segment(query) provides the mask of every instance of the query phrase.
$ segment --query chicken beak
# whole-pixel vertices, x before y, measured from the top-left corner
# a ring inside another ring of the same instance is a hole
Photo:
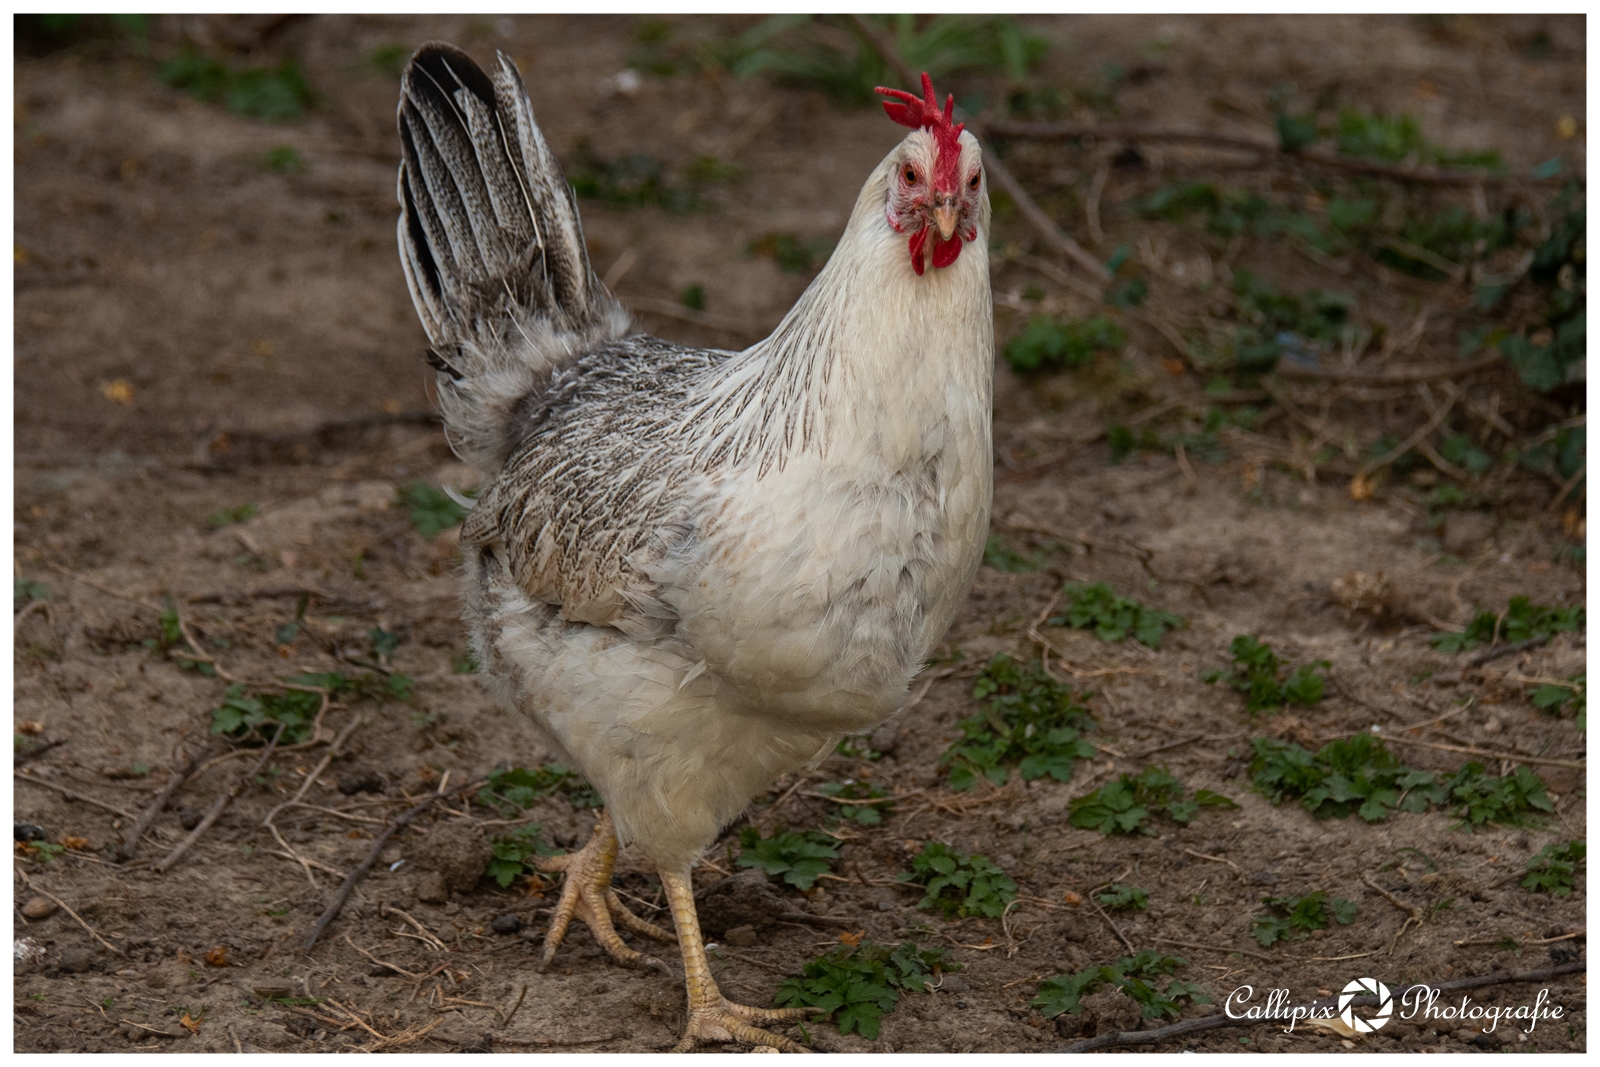
[[[933,215],[940,237],[942,241],[949,241],[956,231],[958,223],[958,211],[953,198],[939,198],[934,207]]]

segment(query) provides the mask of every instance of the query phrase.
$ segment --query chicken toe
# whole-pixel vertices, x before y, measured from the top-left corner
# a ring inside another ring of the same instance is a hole
[[[618,841],[610,815],[603,811],[591,839],[582,849],[559,856],[535,858],[534,864],[543,873],[563,872],[565,876],[560,898],[548,928],[539,969],[547,969],[561,944],[574,917],[587,924],[599,944],[615,959],[629,966],[654,968],[671,977],[675,972],[662,960],[635,950],[627,945],[618,934],[613,920],[632,932],[669,942],[675,939],[671,933],[635,915],[624,906],[610,883],[618,851]]]
[[[713,1042],[735,1042],[799,1053],[811,1051],[790,1038],[770,1032],[757,1025],[793,1021],[817,1014],[810,1008],[764,1009],[734,1003],[723,997],[711,974],[695,907],[689,873],[663,873],[661,875],[678,933],[684,961],[688,999],[688,1020],[683,1037],[672,1052],[689,1052],[701,1044]]]

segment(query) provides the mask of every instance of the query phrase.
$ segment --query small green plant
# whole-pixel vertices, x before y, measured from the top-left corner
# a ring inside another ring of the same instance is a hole
[[[561,854],[560,850],[551,848],[542,843],[540,824],[534,823],[515,828],[506,834],[491,839],[492,857],[484,874],[503,888],[509,887],[516,878],[534,866],[527,861],[536,856],[552,856]]]
[[[756,827],[746,826],[740,832],[741,853],[736,862],[739,867],[760,869],[770,875],[781,875],[786,883],[802,891],[812,888],[819,876],[831,870],[831,861],[839,857],[838,840],[817,831],[785,832],[764,838]]]
[[[219,102],[237,114],[277,121],[297,120],[314,101],[314,96],[297,65],[290,60],[275,67],[234,69],[214,59],[191,50],[182,53],[158,67],[157,76],[162,82],[205,102]]]
[[[1209,993],[1199,984],[1171,979],[1161,990],[1155,985],[1161,978],[1172,975],[1189,962],[1183,957],[1165,956],[1153,950],[1143,950],[1130,957],[1119,958],[1113,963],[1090,968],[1076,974],[1059,976],[1040,982],[1036,996],[1029,1002],[1048,1020],[1064,1014],[1080,1013],[1082,999],[1106,987],[1117,987],[1141,1006],[1141,1013],[1146,1019],[1177,1016],[1182,1008],[1178,1002],[1181,998],[1195,1005],[1212,1003]]]
[[[894,813],[894,804],[882,786],[851,780],[843,782],[827,783],[819,786],[818,791],[828,796],[838,798],[841,802],[835,806],[834,816],[854,821],[865,826],[875,826],[882,822],[884,815]],[[858,803],[841,803],[843,801],[858,801]]]
[[[835,754],[850,759],[857,759],[871,761],[878,761],[883,754],[870,747],[868,738],[857,736],[846,736],[835,745]]]
[[[945,949],[921,949],[910,940],[893,949],[865,940],[854,947],[842,944],[805,964],[800,975],[784,980],[774,997],[778,1007],[809,1007],[817,1012],[817,1022],[833,1014],[840,1033],[858,1032],[867,1040],[876,1040],[880,1032],[880,1019],[894,1008],[902,992],[930,993],[934,980],[943,973],[960,970],[961,965],[948,960]]]
[[[1048,625],[1092,630],[1099,639],[1106,642],[1120,641],[1129,636],[1150,648],[1157,650],[1166,631],[1181,627],[1184,619],[1172,613],[1147,607],[1134,600],[1117,596],[1107,583],[1067,583],[1062,590],[1068,602],[1065,612],[1049,619]]]
[[[409,518],[414,528],[422,537],[430,539],[462,522],[468,511],[441,489],[420,480],[415,480],[400,488],[397,501],[409,509]]]
[[[1277,805],[1287,798],[1299,798],[1303,806],[1318,818],[1341,818],[1357,812],[1368,822],[1382,821],[1395,809],[1416,812],[1426,811],[1430,803],[1427,788],[1433,784],[1434,775],[1404,766],[1381,741],[1364,734],[1327,743],[1314,755],[1298,745],[1260,736],[1252,740],[1255,755],[1249,766],[1255,788]]]
[[[298,150],[291,146],[281,145],[268,150],[262,159],[262,164],[266,169],[281,173],[300,173],[306,169],[306,163]]]
[[[1575,725],[1581,731],[1586,731],[1586,672],[1570,676],[1566,685],[1545,683],[1530,691],[1529,696],[1531,702],[1537,707],[1560,715],[1570,704],[1575,712]]]
[[[1301,897],[1267,897],[1262,900],[1269,910],[1253,920],[1251,935],[1265,948],[1281,940],[1304,939],[1314,930],[1327,929],[1335,920],[1342,925],[1349,925],[1360,908],[1354,902],[1341,898],[1328,898],[1326,892],[1320,890]]]
[[[207,515],[205,522],[208,528],[215,530],[226,526],[245,522],[259,514],[259,507],[254,503],[246,503],[230,508],[225,508]]]
[[[1113,883],[1095,897],[1096,901],[1106,908],[1113,910],[1146,910],[1148,906],[1149,894],[1147,890],[1141,888]]]
[[[1030,372],[1087,366],[1098,352],[1115,353],[1122,349],[1127,340],[1125,332],[1107,317],[1096,316],[1083,320],[1064,322],[1051,315],[1040,315],[1032,318],[1022,334],[1007,343],[1003,353],[1009,365],[1018,372]]]
[[[990,535],[986,541],[982,564],[1003,573],[1026,573],[1036,571],[1042,568],[1046,562],[1041,554],[1026,556],[1012,547],[999,535]]]
[[[983,855],[960,855],[943,843],[930,840],[912,860],[912,870],[898,875],[896,879],[924,886],[927,891],[917,908],[937,910],[948,919],[973,915],[989,918],[1000,918],[1009,904],[1015,899],[1016,883]]]
[[[1300,746],[1266,737],[1251,740],[1256,753],[1249,767],[1255,787],[1275,804],[1296,797],[1316,818],[1345,817],[1355,812],[1368,822],[1384,821],[1395,810],[1419,813],[1436,806],[1460,819],[1460,826],[1476,827],[1487,824],[1524,825],[1554,810],[1542,779],[1524,766],[1501,778],[1486,774],[1482,763],[1468,763],[1453,775],[1443,776],[1403,765],[1379,740],[1365,734],[1330,742],[1313,754]]]
[[[1276,655],[1269,646],[1259,641],[1252,635],[1239,635],[1230,643],[1229,650],[1233,658],[1231,670],[1212,669],[1202,673],[1201,680],[1207,684],[1223,683],[1245,694],[1247,712],[1253,714],[1290,703],[1309,707],[1322,699],[1326,678],[1317,669],[1331,666],[1326,660],[1294,668],[1285,675],[1287,664]]]
[[[679,301],[686,308],[696,311],[704,311],[706,306],[706,297],[704,285],[696,283],[688,287],[680,294]]]
[[[1452,653],[1471,650],[1481,644],[1510,643],[1551,636],[1556,632],[1583,631],[1586,623],[1584,607],[1555,608],[1532,604],[1526,596],[1511,597],[1505,613],[1497,614],[1491,611],[1483,611],[1476,615],[1462,633],[1444,632],[1436,634],[1432,640],[1433,647],[1443,652]]]
[[[530,770],[519,767],[499,767],[490,773],[486,783],[477,794],[478,803],[499,810],[504,817],[526,809],[537,799],[559,793],[565,795],[572,807],[579,809],[601,807],[604,801],[578,772],[558,763],[550,762]]]
[[[367,636],[373,647],[375,653],[382,661],[387,662],[397,649],[401,639],[395,634],[385,630],[379,626],[375,626],[368,630]]]
[[[366,62],[373,70],[392,78],[399,78],[412,51],[408,46],[396,44],[377,46],[367,53]]]
[[[47,601],[51,599],[49,588],[39,582],[17,576],[14,580],[14,612],[19,611],[29,603],[35,601]]]
[[[1548,844],[1526,864],[1527,873],[1520,885],[1532,892],[1546,892],[1562,898],[1570,896],[1575,886],[1574,875],[1586,868],[1586,842],[1582,840],[1573,840],[1564,845]]]
[[[481,666],[473,649],[469,645],[456,651],[452,658],[452,673],[459,674],[475,674],[481,672]]]
[[[747,254],[773,259],[785,273],[803,274],[810,273],[830,256],[834,245],[830,239],[822,237],[804,239],[792,233],[784,232],[771,232],[751,242],[747,247]]]
[[[49,863],[58,857],[66,851],[66,846],[61,844],[41,841],[27,842],[22,848],[27,853],[38,863]]]
[[[1015,765],[1025,781],[1048,776],[1062,782],[1071,781],[1074,760],[1092,758],[1098,750],[1082,736],[1093,727],[1093,720],[1065,686],[1046,673],[1037,661],[1025,667],[1003,652],[995,656],[974,681],[973,699],[989,701],[984,713],[961,721],[962,738],[953,744],[940,759],[940,766],[949,767],[950,788],[959,792],[972,788],[981,777],[1002,786],[1009,778],[1009,767]]]
[[[371,673],[351,678],[337,672],[296,675],[285,680],[288,685],[297,687],[280,692],[252,693],[242,684],[229,685],[220,706],[213,709],[211,733],[237,738],[247,737],[253,732],[265,741],[277,737],[279,745],[296,744],[310,739],[311,726],[323,705],[322,693],[380,700],[409,698],[413,682],[407,676],[397,673],[384,676]]]
[[[1115,781],[1071,802],[1069,809],[1069,823],[1075,827],[1097,830],[1104,835],[1141,833],[1153,835],[1155,831],[1146,824],[1152,814],[1163,814],[1181,825],[1188,825],[1202,808],[1237,808],[1237,804],[1229,798],[1209,790],[1198,790],[1190,800],[1183,800],[1184,785],[1163,768],[1149,767],[1137,776],[1125,774]]]
[[[855,26],[839,16],[799,15],[775,15],[737,38],[706,50],[737,77],[763,75],[780,84],[819,89],[842,103],[863,106],[878,99],[872,90],[879,85],[899,86],[899,79]],[[948,14],[921,20],[910,14],[866,16],[878,32],[894,42],[897,51],[914,71],[927,71],[936,81],[957,71],[989,71],[1006,75],[1013,82],[1021,81],[1046,52],[1049,43],[1009,17]],[[915,91],[917,86],[900,86]]]

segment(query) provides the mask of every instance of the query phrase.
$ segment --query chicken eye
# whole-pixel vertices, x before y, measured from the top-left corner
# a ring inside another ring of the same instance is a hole
[[[913,167],[907,166],[902,177],[907,185],[915,185],[917,181],[917,174]]]
[[[968,183],[969,188],[973,190],[979,189],[981,173],[979,172],[974,172]]]

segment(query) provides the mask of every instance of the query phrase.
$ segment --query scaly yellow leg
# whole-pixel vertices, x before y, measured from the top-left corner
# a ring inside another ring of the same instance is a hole
[[[816,1014],[813,1008],[771,1009],[756,1008],[734,1003],[722,996],[710,972],[693,897],[690,872],[685,870],[680,873],[660,872],[677,931],[685,968],[689,1012],[685,1035],[672,1052],[689,1052],[701,1043],[735,1041],[792,1052],[810,1052],[788,1037],[771,1033],[751,1024],[785,1022]]]
[[[611,884],[618,848],[618,841],[610,815],[603,811],[589,843],[577,851],[554,857],[538,857],[532,861],[541,872],[565,872],[561,895],[547,931],[539,971],[548,967],[575,917],[587,924],[598,942],[613,958],[629,966],[654,968],[669,976],[674,972],[660,959],[640,953],[623,942],[612,922],[613,916],[631,931],[665,941],[674,940],[671,933],[635,915],[623,906]]]

